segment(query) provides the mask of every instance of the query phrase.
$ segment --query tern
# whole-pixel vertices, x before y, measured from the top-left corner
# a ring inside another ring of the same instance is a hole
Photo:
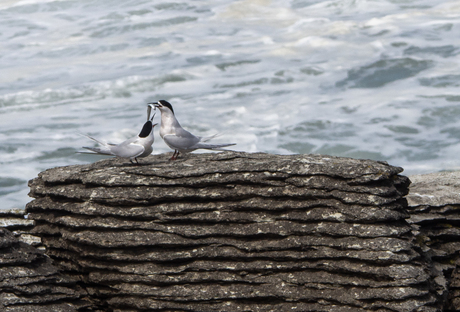
[[[148,157],[153,151],[152,145],[154,141],[153,129],[157,124],[151,123],[155,115],[155,112],[150,119],[150,115],[152,108],[156,108],[152,105],[148,105],[147,119],[141,131],[138,135],[119,144],[114,144],[105,142],[84,134],[81,134],[99,144],[99,147],[82,147],[93,152],[89,154],[109,155],[124,158],[129,158],[132,164],[134,159],[138,165],[139,163],[137,158]]]
[[[161,120],[160,135],[169,147],[174,150],[171,160],[176,160],[180,152],[181,153],[188,153],[198,149],[220,150],[225,151],[224,147],[235,145],[237,143],[217,144],[210,144],[202,143],[208,141],[216,136],[204,137],[196,136],[182,128],[175,116],[173,108],[171,104],[164,100],[159,100],[158,102],[150,103],[148,104],[160,109],[161,115]]]

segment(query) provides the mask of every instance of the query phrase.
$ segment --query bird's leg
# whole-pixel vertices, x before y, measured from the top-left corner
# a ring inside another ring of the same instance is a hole
[[[170,160],[176,160],[177,159],[177,155],[179,154],[178,150],[175,150]]]
[[[129,159],[132,164],[137,164],[138,166],[139,164],[139,163],[136,157],[134,159],[136,162],[136,163],[133,162],[133,158],[132,160],[131,158]]]

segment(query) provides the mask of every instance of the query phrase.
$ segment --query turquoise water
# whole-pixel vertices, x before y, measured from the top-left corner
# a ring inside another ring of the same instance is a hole
[[[27,183],[41,171],[51,167],[94,162],[102,157],[75,154],[84,145],[93,144],[77,133],[82,132],[117,143],[139,132],[146,117],[146,103],[164,98],[171,102],[182,125],[198,135],[222,134],[214,142],[237,142],[235,149],[248,152],[293,153],[314,153],[382,160],[405,168],[406,174],[458,169],[460,148],[460,74],[459,65],[460,1],[312,1],[304,0],[282,1],[255,0],[249,1],[184,1],[108,0],[76,1],[30,0],[18,1],[8,0],[0,2],[0,123],[0,209],[23,207],[29,201]],[[154,154],[170,151],[156,133]]]

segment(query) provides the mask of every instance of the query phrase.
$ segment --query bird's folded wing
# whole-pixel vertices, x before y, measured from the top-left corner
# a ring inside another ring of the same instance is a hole
[[[192,135],[186,137],[174,135],[171,135],[167,134],[169,135],[164,135],[163,139],[167,145],[173,148],[178,149],[187,149],[193,146],[199,142],[200,140],[199,138]]]
[[[194,147],[202,149],[208,149],[217,150],[221,150],[225,151],[227,150],[221,148],[226,147],[236,145],[236,143],[232,143],[216,144],[199,143],[194,146]]]
[[[112,148],[112,152],[117,156],[121,157],[130,158],[136,157],[142,154],[145,150],[144,146],[143,146],[139,144],[133,144],[123,145],[119,145]]]
[[[118,146],[126,146],[136,142],[136,141],[140,138],[136,136],[134,137],[133,137],[122,142],[123,143],[118,144]]]
[[[92,154],[109,155],[114,155],[110,149],[104,146],[100,146],[102,147],[82,147],[88,150],[92,151],[92,153],[88,152],[77,152],[80,153]]]

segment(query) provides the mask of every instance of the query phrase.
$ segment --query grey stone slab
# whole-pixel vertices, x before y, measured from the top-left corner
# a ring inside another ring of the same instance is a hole
[[[392,176],[401,173],[403,168],[391,166],[384,162],[318,155],[273,155],[261,153],[228,152],[216,154],[189,154],[186,158],[173,162],[167,161],[165,155],[153,155],[147,158],[143,166],[134,166],[128,162],[116,158],[97,162],[89,165],[60,167],[49,169],[39,174],[40,178],[49,183],[73,183],[82,181],[82,174],[86,177],[93,175],[97,176],[97,170],[102,169],[102,180],[106,180],[104,176],[112,170],[116,172],[123,172],[124,168],[128,169],[131,173],[136,174],[140,173],[146,177],[151,176],[171,178],[178,178],[202,176],[206,174],[248,172],[266,172],[278,174],[301,175],[323,175],[348,179],[355,183],[369,183],[388,179]]]
[[[409,234],[411,228],[405,222],[396,222],[392,225],[384,225],[338,222],[326,222],[315,223],[287,220],[245,223],[196,223],[188,222],[188,224],[174,223],[167,223],[125,220],[110,217],[102,218],[87,218],[80,216],[58,216],[41,214],[43,215],[36,216],[37,224],[32,233],[49,233],[53,231],[58,231],[69,240],[82,240],[87,236],[98,235],[102,238],[94,241],[94,244],[102,244],[101,239],[108,240],[110,235],[116,235],[117,241],[126,241],[126,246],[138,245],[173,244],[173,240],[178,245],[190,244],[195,245],[206,243],[204,238],[208,237],[213,242],[219,242],[219,237],[228,238],[249,238],[264,241],[267,235],[278,241],[289,236],[294,237],[308,235],[317,235],[322,234],[334,237],[353,236],[352,240],[357,241],[361,238],[379,238],[383,241],[384,237],[397,238]],[[51,230],[52,226],[62,226],[59,230]],[[91,238],[84,243],[90,244]],[[185,240],[191,237],[195,240]]]
[[[48,186],[43,182],[39,180],[34,180],[30,184],[32,197],[53,196],[53,197],[70,199],[78,201],[90,201],[115,205],[130,205],[159,203],[167,201],[180,201],[191,202],[198,201],[231,200],[256,197],[263,197],[268,198],[275,197],[296,198],[303,199],[313,198],[336,199],[346,204],[352,204],[371,205],[376,206],[394,203],[399,197],[384,197],[371,194],[336,190],[331,191],[320,189],[301,188],[293,186],[268,186],[254,185],[250,186],[244,185],[229,185],[225,187],[211,186],[205,188],[179,187],[122,186],[112,187],[100,187],[102,186],[91,187],[81,184],[71,184]]]
[[[310,259],[352,259],[366,261],[374,261],[379,264],[400,263],[405,263],[416,259],[421,256],[413,250],[405,252],[373,251],[371,250],[345,250],[323,246],[314,247],[306,247],[299,250],[294,249],[262,250],[247,250],[249,247],[244,246],[242,249],[225,243],[210,245],[197,245],[189,247],[172,245],[168,248],[164,246],[125,248],[125,247],[116,248],[114,247],[105,249],[104,253],[100,253],[97,246],[90,246],[79,243],[70,243],[66,240],[58,239],[51,237],[43,238],[49,248],[57,248],[70,250],[77,253],[82,256],[101,260],[124,261],[151,261],[155,262],[176,261],[192,261],[207,259],[227,259],[231,260],[238,259],[241,261],[250,261],[256,259],[269,259],[286,261],[297,260],[302,261]]]
[[[56,200],[47,196],[35,199],[27,204],[27,208],[33,218],[46,213],[54,212],[60,214],[74,214],[90,216],[115,217],[141,220],[176,221],[243,222],[252,222],[257,221],[264,222],[280,220],[359,222],[365,223],[388,222],[401,220],[410,217],[404,206],[405,202],[397,202],[387,205],[372,206],[354,205],[347,205],[336,199],[288,199],[256,197],[229,201],[191,202],[187,203],[181,202],[166,202],[153,205],[143,205],[125,206],[102,204],[90,201],[80,202]]]
[[[460,172],[454,171],[456,172],[442,172],[409,176],[412,183],[410,187],[410,192],[407,198],[410,206],[428,205],[429,206],[442,206],[452,204],[460,204]]]
[[[268,270],[251,272],[245,271],[233,271],[229,270],[223,271],[188,271],[174,274],[155,271],[148,274],[139,274],[102,271],[93,270],[88,277],[88,281],[109,285],[113,285],[119,283],[138,283],[156,285],[162,285],[210,283],[243,283],[256,285],[274,283],[288,283],[301,286],[317,288],[327,287],[333,285],[351,286],[382,287],[409,286],[426,283],[430,279],[430,275],[422,271],[417,271],[418,267],[414,266],[412,271],[419,274],[405,279],[392,279],[388,278],[379,280],[364,273],[351,275],[340,272],[332,272],[317,270],[294,270],[276,272]]]
[[[196,285],[191,284],[168,286],[154,286],[143,284],[136,284],[124,283],[112,285],[112,287],[93,291],[98,291],[103,295],[111,296],[116,295],[128,295],[147,296],[152,299],[165,300],[169,298],[177,298],[176,301],[202,301],[213,300],[238,299],[242,300],[249,299],[253,300],[259,298],[272,298],[315,301],[326,300],[336,301],[338,304],[351,305],[364,308],[370,307],[369,301],[388,302],[394,301],[398,303],[403,300],[422,298],[429,295],[429,290],[415,287],[385,287],[381,288],[359,287],[347,287],[347,291],[343,291],[342,287],[332,285],[328,287],[319,288],[315,287],[297,287],[289,283],[285,283],[252,285],[244,284],[209,283]]]

